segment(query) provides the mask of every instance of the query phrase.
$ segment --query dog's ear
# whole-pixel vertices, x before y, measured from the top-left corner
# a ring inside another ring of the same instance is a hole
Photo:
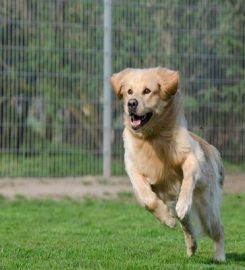
[[[111,83],[112,87],[114,90],[116,94],[119,99],[122,99],[123,95],[122,93],[123,79],[126,74],[130,71],[130,68],[127,68],[123,70],[118,73],[114,73],[111,77]]]
[[[179,83],[179,73],[178,71],[174,71],[166,68],[159,67],[156,71],[159,79],[159,83],[163,97],[168,98],[175,94],[177,92]]]

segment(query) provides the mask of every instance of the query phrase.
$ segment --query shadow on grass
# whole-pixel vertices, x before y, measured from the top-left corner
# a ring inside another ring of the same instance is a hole
[[[227,261],[230,260],[228,261],[233,261],[238,262],[243,261],[244,263],[245,259],[245,253],[240,253],[242,254],[236,253],[228,253],[226,254],[227,260]]]
[[[245,260],[245,253],[240,253],[242,254],[236,253],[226,253],[226,261],[224,262],[220,262],[213,259],[209,259],[204,263],[209,264],[222,265],[227,263],[230,262],[244,262]]]

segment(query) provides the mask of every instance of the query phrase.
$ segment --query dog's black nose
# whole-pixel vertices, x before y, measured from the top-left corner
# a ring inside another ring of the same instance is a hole
[[[138,101],[135,99],[129,99],[128,104],[129,113],[130,112],[134,112],[136,109],[138,105]]]

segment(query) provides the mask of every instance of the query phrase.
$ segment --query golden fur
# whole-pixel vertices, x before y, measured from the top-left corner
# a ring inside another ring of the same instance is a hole
[[[215,148],[196,135],[188,131],[181,103],[180,91],[178,90],[179,76],[178,72],[159,67],[148,69],[126,69],[112,76],[111,82],[117,97],[124,100],[124,118],[125,128],[123,134],[125,153],[125,166],[137,197],[140,203],[151,212],[164,224],[172,228],[176,226],[176,217],[180,222],[184,232],[188,256],[195,254],[197,247],[196,235],[190,219],[190,213],[194,213],[197,221],[201,226],[204,232],[214,240],[215,248],[214,256],[217,261],[225,261],[223,230],[220,219],[220,209],[221,185],[223,181],[223,168],[219,153]]]

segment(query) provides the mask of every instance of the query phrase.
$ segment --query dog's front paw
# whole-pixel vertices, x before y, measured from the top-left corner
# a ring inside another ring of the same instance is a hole
[[[168,217],[164,222],[167,226],[173,229],[176,227],[176,218],[174,216],[170,215]]]
[[[191,207],[191,204],[189,203],[185,203],[179,200],[177,203],[176,207],[176,211],[177,215],[180,220],[183,220],[189,211]]]
[[[189,257],[190,257],[194,255],[195,255],[195,254],[197,250],[197,245],[196,241],[191,244],[193,245],[188,246],[186,250],[188,258]]]

